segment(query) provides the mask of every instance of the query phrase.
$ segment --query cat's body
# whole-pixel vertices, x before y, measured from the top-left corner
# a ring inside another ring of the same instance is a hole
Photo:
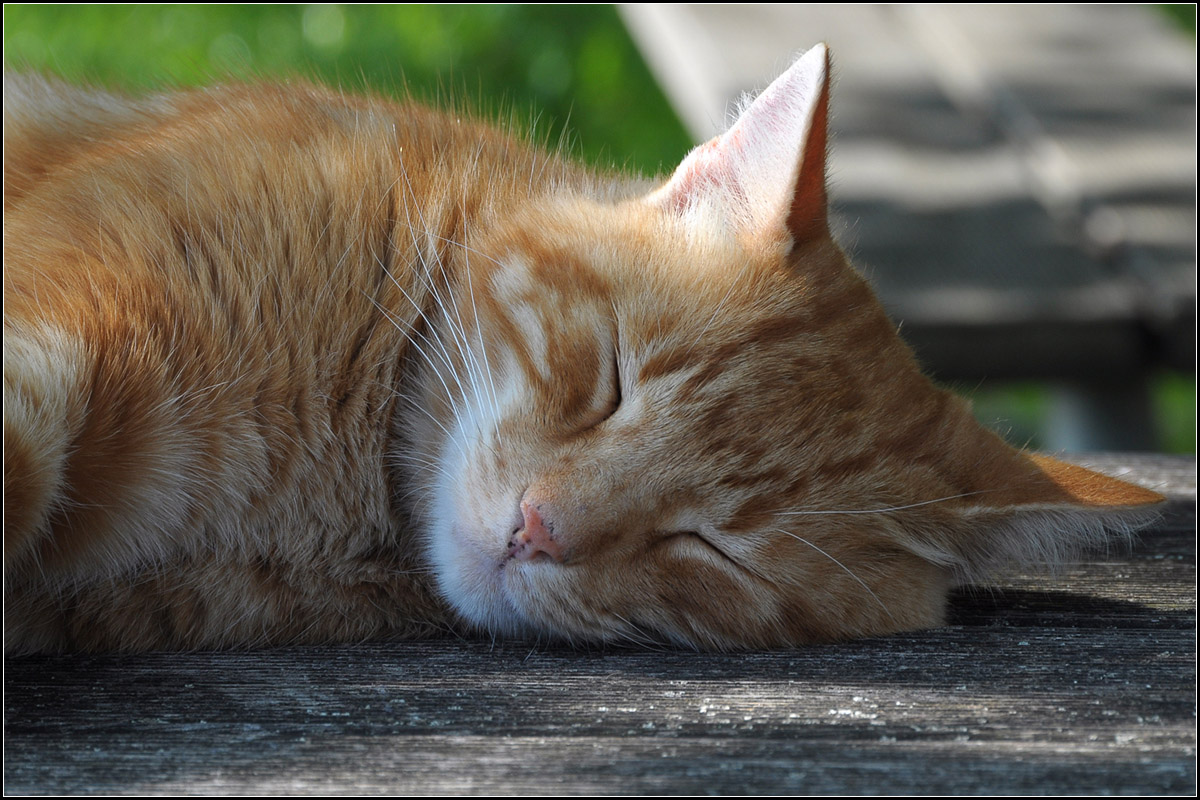
[[[868,289],[827,234],[823,167],[828,62],[818,47],[769,88],[726,136],[697,149],[658,191],[588,172],[488,126],[426,109],[304,87],[243,86],[126,100],[20,77],[5,87],[5,602],[9,649],[212,647],[408,636],[459,626],[572,639],[664,640],[718,647],[792,644],[938,625],[949,585],[1012,558],[1051,560],[1136,520],[1155,494],[1007,446],[974,423],[965,404],[926,381]]]

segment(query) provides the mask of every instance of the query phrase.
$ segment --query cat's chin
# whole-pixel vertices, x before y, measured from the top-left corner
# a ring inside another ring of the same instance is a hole
[[[490,536],[456,521],[434,531],[431,554],[439,589],[443,597],[456,613],[471,626],[495,635],[525,637],[543,632],[524,610],[519,587],[514,586],[511,573],[526,565],[517,564],[509,557],[504,539]]]

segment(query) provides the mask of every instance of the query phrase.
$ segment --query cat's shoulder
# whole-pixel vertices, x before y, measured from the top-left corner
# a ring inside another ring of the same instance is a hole
[[[529,138],[513,113],[507,120],[497,121],[463,101],[445,100],[434,105],[417,100],[404,89],[395,95],[379,91],[342,89],[300,76],[243,80],[218,80],[196,87],[174,86],[135,91],[70,81],[46,73],[6,71],[4,77],[4,132],[6,149],[72,140],[93,143],[130,135],[139,136],[154,128],[186,126],[223,133],[248,133],[260,138],[276,134],[295,140],[314,130],[358,133],[376,126],[394,127],[398,134],[426,132],[452,140],[458,131],[477,136],[482,132],[519,139]]]
[[[142,91],[129,91],[70,81],[44,73],[6,71],[4,81],[5,208],[12,209],[39,184],[56,175],[67,175],[72,167],[85,168],[118,160],[122,166],[159,163],[152,154],[173,151],[175,162],[217,159],[223,168],[234,168],[250,154],[285,150],[304,159],[329,160],[327,149],[352,148],[357,141],[398,148],[397,141],[453,141],[458,130],[474,121],[466,115],[427,107],[403,97],[394,98],[378,93],[344,91],[302,78],[218,81],[201,87],[170,86]]]

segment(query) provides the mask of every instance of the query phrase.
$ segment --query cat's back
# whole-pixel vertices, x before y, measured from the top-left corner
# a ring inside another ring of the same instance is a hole
[[[171,192],[183,192],[185,179],[224,186],[222,198],[227,203],[233,194],[246,198],[253,172],[286,189],[287,178],[307,173],[324,180],[326,189],[359,188],[364,195],[376,184],[393,190],[401,184],[418,203],[439,190],[446,195],[463,184],[457,177],[487,173],[491,192],[501,193],[520,186],[516,168],[547,157],[524,145],[521,137],[461,114],[379,96],[352,95],[301,81],[226,84],[204,89],[183,89],[136,96],[73,85],[37,74],[6,73],[4,90],[5,186],[6,210],[19,210],[39,197],[51,197],[87,180],[110,180],[119,172],[145,200],[163,202]],[[106,183],[104,199],[111,201],[116,184]],[[192,194],[192,201],[203,201],[203,194]],[[510,161],[513,169],[495,169]],[[364,181],[373,170],[377,179]]]
[[[224,136],[223,145],[236,148],[249,135],[260,149],[278,135],[296,142],[333,122],[351,120],[356,128],[370,119],[369,108],[376,114],[384,111],[394,119],[409,119],[408,134],[423,126],[433,131],[444,122],[435,114],[421,112],[418,106],[355,97],[301,82],[218,85],[210,88],[161,91],[141,96],[73,84],[50,76],[34,73],[6,72],[4,76],[4,133],[7,200],[23,187],[15,182],[25,176],[25,188],[50,174],[90,156],[97,159],[113,155],[113,147],[123,145],[124,156],[146,155],[148,150],[137,153],[138,143],[167,147],[180,131],[188,131],[195,145],[210,140],[205,134]]]
[[[187,328],[193,343],[206,328],[220,327],[230,335],[220,346],[239,348],[238,335],[266,326],[289,337],[307,328],[287,331],[289,312],[310,313],[318,301],[334,317],[349,310],[318,296],[335,282],[364,292],[366,275],[396,242],[397,177],[409,173],[402,152],[422,153],[440,136],[441,119],[392,104],[355,99],[304,85],[239,85],[168,92],[140,98],[75,87],[37,76],[7,76],[5,107],[5,253],[6,327],[51,326],[77,333],[94,348],[113,335],[112,327],[142,326],[150,339],[171,335],[165,330]],[[429,203],[437,182],[415,157],[408,186],[415,207]],[[116,311],[121,325],[102,321]]]
[[[5,72],[3,104],[4,116],[4,185],[6,210],[19,206],[31,188],[57,169],[76,160],[96,144],[137,126],[147,124],[153,116],[168,111],[169,103],[159,100],[140,100],[80,87],[35,73]]]
[[[107,277],[173,284],[176,292],[210,288],[195,269],[204,264],[229,287],[258,287],[267,273],[293,302],[288,283],[302,293],[343,276],[337,270],[373,271],[372,263],[415,243],[414,229],[442,237],[455,235],[454,224],[532,190],[527,176],[559,174],[562,166],[502,131],[458,115],[377,97],[358,97],[301,82],[228,85],[135,97],[75,86],[37,75],[8,74],[5,79],[5,231],[6,289],[17,297],[56,289],[85,278],[93,286]],[[374,255],[356,260],[346,258],[366,245]]]

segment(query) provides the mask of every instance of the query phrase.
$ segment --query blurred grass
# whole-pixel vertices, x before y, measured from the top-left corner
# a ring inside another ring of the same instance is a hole
[[[1170,372],[1156,377],[1152,394],[1160,451],[1183,454],[1196,454],[1196,375]]]
[[[1050,448],[1052,439],[1048,429],[1054,416],[1055,391],[1040,382],[1028,381],[985,385],[979,387],[951,386],[959,393],[971,399],[975,416],[983,423],[1016,445],[1040,449]],[[1151,377],[1150,401],[1157,452],[1193,455],[1196,451],[1196,375],[1170,371],[1162,371]]]
[[[5,66],[43,70],[78,80],[129,89],[206,83],[221,78],[306,76],[352,90],[365,87],[437,103],[451,101],[497,116],[535,124],[540,135],[554,143],[564,136],[570,150],[595,164],[620,166],[651,174],[669,170],[692,144],[636,50],[612,6],[504,5],[138,5],[8,5],[4,7]],[[971,391],[978,417],[1017,444],[1040,446],[1050,413],[1051,393],[1038,384],[1013,384]],[[1160,450],[1167,452],[1195,453],[1195,374],[1164,374],[1154,380]],[[1158,7],[1183,29],[1195,32],[1195,6],[1169,5]]]
[[[8,5],[3,8],[6,65],[48,70],[64,77],[130,89],[207,83],[222,78],[305,76],[353,90],[368,87],[400,96],[409,91],[419,100],[444,103],[448,97],[467,106],[486,98],[483,110],[494,117],[512,112],[520,123],[536,108],[539,133],[556,143],[569,123],[569,144],[588,161],[654,173],[671,168],[692,144],[639,55],[612,6],[498,5],[118,5]]]

